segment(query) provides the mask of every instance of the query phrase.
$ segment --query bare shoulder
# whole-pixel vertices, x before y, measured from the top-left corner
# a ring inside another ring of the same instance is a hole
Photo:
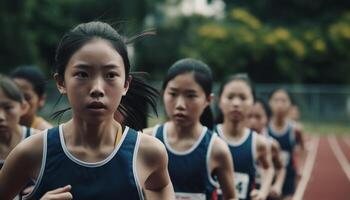
[[[227,144],[224,140],[219,137],[215,135],[212,136],[215,137],[212,145],[212,156],[215,158],[219,159],[226,156],[230,154],[230,152]]]
[[[37,128],[41,130],[43,130],[48,129],[53,127],[50,123],[43,119],[40,123]]]
[[[167,154],[164,144],[156,138],[146,134],[140,134],[140,144],[139,148],[138,155],[141,156],[142,160],[146,162],[144,163],[149,166],[156,166],[161,165],[165,163],[167,163]]]
[[[32,172],[36,171],[41,166],[43,147],[43,140],[44,134],[45,133],[41,132],[27,138],[17,145],[11,152],[7,158],[5,164],[2,170],[6,170],[10,168],[14,168],[16,169],[23,168],[23,165],[26,165],[25,169]]]
[[[155,130],[156,126],[152,127],[151,127],[144,129],[143,129],[142,133],[152,136],[153,136],[153,134]]]
[[[258,152],[259,150],[263,150],[267,149],[268,145],[268,139],[265,137],[254,132],[252,133],[255,134],[256,141],[256,145]]]

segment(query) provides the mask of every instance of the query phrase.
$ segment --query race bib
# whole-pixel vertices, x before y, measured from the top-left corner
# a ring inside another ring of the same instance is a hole
[[[236,192],[238,196],[239,199],[245,199],[247,198],[247,194],[249,185],[249,175],[244,173],[235,172],[234,174],[235,182],[235,186]]]
[[[290,153],[286,151],[283,151],[281,152],[283,164],[285,167],[289,164],[290,158]]]
[[[206,195],[202,193],[188,193],[176,192],[175,194],[176,200],[206,200]]]

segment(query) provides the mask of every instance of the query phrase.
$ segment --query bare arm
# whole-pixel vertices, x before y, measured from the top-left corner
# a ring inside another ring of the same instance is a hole
[[[0,173],[0,199],[7,200],[13,199],[27,183],[31,178],[36,177],[39,171],[41,164],[42,151],[43,145],[42,141],[43,135],[41,134],[37,134],[22,142],[17,146],[11,152],[7,158],[5,163]]]
[[[253,191],[251,195],[252,199],[256,199],[258,200],[262,199],[266,199],[269,193],[271,184],[273,179],[274,171],[272,164],[271,155],[271,151],[269,147],[268,146],[266,139],[259,135],[256,135],[257,153],[257,159],[259,166],[261,166],[262,170],[261,177],[262,175],[261,187],[259,191]]]
[[[164,146],[161,142],[154,138],[147,135],[142,135],[140,145],[139,151],[138,166],[138,171],[140,175],[140,182],[143,183],[143,188],[147,199],[157,200],[170,199],[168,200],[175,199],[175,196],[173,188],[168,172],[168,158],[166,150]]]
[[[281,196],[283,184],[285,179],[286,174],[286,170],[283,163],[281,155],[281,150],[279,145],[277,141],[273,140],[271,147],[272,157],[273,164],[275,169],[275,181],[270,190],[270,196],[277,198],[277,197]]]
[[[214,142],[213,147],[211,154],[211,160],[210,165],[211,171],[214,171],[217,176],[220,186],[222,190],[224,200],[230,200],[235,199],[236,195],[235,193],[234,176],[233,172],[234,172],[233,160],[232,159],[231,154],[228,147],[226,143],[220,139],[221,138],[216,137],[213,142]]]

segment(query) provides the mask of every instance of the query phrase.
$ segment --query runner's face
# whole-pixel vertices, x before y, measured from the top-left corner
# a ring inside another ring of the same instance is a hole
[[[277,117],[284,117],[288,114],[291,104],[288,94],[285,91],[281,90],[277,90],[272,96],[269,103],[271,108],[272,113]]]
[[[33,85],[28,81],[24,79],[20,78],[13,78],[14,81],[18,86],[21,90],[24,96],[26,102],[28,103],[29,107],[29,108],[26,114],[22,116],[25,118],[33,118],[36,114],[37,110],[43,105],[44,101],[44,99],[40,98],[34,90]]]
[[[201,114],[205,108],[209,105],[210,97],[207,97],[202,87],[195,81],[193,73],[186,73],[175,76],[176,77],[169,81],[164,91],[163,100],[165,105],[165,109],[168,117],[174,122],[180,126],[187,126],[199,122]]]
[[[79,117],[92,122],[93,123],[98,123],[103,121],[107,118],[112,118],[120,103],[122,96],[126,94],[129,84],[129,79],[126,80],[124,63],[122,58],[118,52],[107,41],[100,39],[96,39],[84,45],[83,47],[73,54],[68,63],[65,71],[63,83],[56,77],[58,87],[61,93],[66,94],[73,110],[73,116]]]
[[[248,119],[249,127],[253,129],[255,131],[259,133],[261,133],[266,126],[268,121],[267,115],[262,104],[258,102],[253,105],[248,114]]]
[[[0,138],[5,137],[7,137],[12,131],[16,129],[16,128],[19,123],[20,118],[23,113],[22,108],[22,104],[9,98],[3,91],[4,90],[0,89]]]
[[[250,87],[246,82],[238,80],[233,80],[225,85],[219,100],[219,106],[223,114],[225,120],[237,122],[245,120],[249,111],[250,110],[253,103],[253,100],[252,91]]]

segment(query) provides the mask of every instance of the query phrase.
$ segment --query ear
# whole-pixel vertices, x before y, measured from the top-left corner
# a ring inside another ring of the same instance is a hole
[[[130,85],[131,85],[132,77],[133,76],[129,75],[125,82],[124,86],[124,90],[122,94],[124,97],[126,95]]]
[[[64,83],[64,79],[61,77],[60,77],[58,73],[55,73],[53,76],[54,80],[56,81],[56,85],[59,91],[62,95],[64,95],[68,92],[66,92],[66,88]]]
[[[47,96],[46,94],[43,94],[39,99],[38,105],[39,103],[38,107],[40,108],[44,107],[44,106]]]
[[[24,115],[29,111],[30,107],[29,103],[26,101],[24,99],[20,106],[21,108],[20,116],[22,117]]]

